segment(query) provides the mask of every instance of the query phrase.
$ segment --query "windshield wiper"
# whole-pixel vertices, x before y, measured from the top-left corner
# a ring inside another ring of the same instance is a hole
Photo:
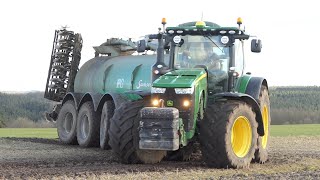
[[[209,39],[214,45],[220,49],[223,54],[223,50],[212,40],[209,36],[205,35],[205,37]]]

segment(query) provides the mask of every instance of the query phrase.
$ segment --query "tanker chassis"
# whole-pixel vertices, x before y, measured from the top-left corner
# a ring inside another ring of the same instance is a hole
[[[204,160],[208,166],[220,168],[241,168],[248,167],[251,162],[265,163],[268,158],[268,145],[270,122],[270,107],[268,86],[265,78],[251,76],[251,73],[244,73],[244,42],[250,38],[241,27],[242,21],[240,17],[237,22],[238,27],[222,27],[215,23],[202,21],[185,23],[174,27],[165,27],[165,19],[163,19],[163,31],[159,30],[158,34],[148,35],[146,39],[135,42],[118,39],[111,39],[100,46],[94,47],[96,51],[96,57],[88,61],[78,70],[82,41],[81,36],[68,31],[64,29],[56,32],[47,83],[45,97],[59,102],[51,113],[47,114],[47,118],[57,122],[57,128],[60,141],[66,144],[78,144],[84,147],[99,146],[103,149],[112,149],[123,163],[157,163],[163,159],[172,160],[189,160],[196,144],[200,144],[200,148]],[[261,52],[261,40],[252,38],[251,45],[251,52]],[[145,51],[152,49],[156,43],[156,55],[148,55]],[[137,55],[130,55],[137,50]],[[70,47],[65,46],[68,40]]]

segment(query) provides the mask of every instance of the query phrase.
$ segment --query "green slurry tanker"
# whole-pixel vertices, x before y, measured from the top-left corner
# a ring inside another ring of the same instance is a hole
[[[157,163],[164,159],[169,160],[188,160],[198,144],[205,162],[209,167],[226,168],[241,168],[248,167],[251,162],[263,163],[267,161],[268,155],[270,119],[270,104],[267,80],[263,78],[251,76],[251,73],[244,73],[244,42],[250,38],[241,26],[242,21],[239,17],[236,27],[222,27],[215,23],[204,21],[184,23],[174,27],[165,27],[165,19],[163,19],[163,29],[156,34],[147,35],[144,39],[134,42],[127,40],[113,38],[95,48],[95,57],[87,62],[78,70],[82,41],[81,35],[65,29],[57,30],[55,34],[48,78],[45,93],[45,98],[59,102],[50,113],[47,113],[47,119],[56,121],[60,141],[66,144],[78,144],[84,147],[99,146],[103,149],[112,149],[123,163]],[[251,39],[251,52],[260,52],[262,48],[260,39]],[[153,50],[157,53],[147,53]]]

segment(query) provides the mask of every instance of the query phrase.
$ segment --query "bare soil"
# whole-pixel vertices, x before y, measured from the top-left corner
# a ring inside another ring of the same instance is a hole
[[[118,159],[114,156],[111,150],[102,150],[98,148],[82,148],[78,146],[63,145],[58,140],[30,138],[0,138],[0,179],[304,179],[320,179],[320,136],[304,137],[271,137],[269,157],[269,161],[264,164],[251,164],[250,169],[214,169],[206,167],[201,158],[201,152],[195,152],[190,162],[186,162],[168,161],[164,161],[158,164],[143,164],[127,165],[119,163]]]

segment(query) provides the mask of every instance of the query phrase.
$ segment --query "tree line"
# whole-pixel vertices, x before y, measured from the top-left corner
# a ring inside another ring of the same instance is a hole
[[[269,89],[271,106],[271,112],[272,124],[308,124],[315,123],[320,124],[320,87],[316,86],[310,87],[270,87]],[[54,103],[43,98],[43,92],[33,92],[29,93],[12,94],[4,93],[0,93],[0,127],[6,127],[6,124],[15,121],[16,125],[22,118],[27,119],[36,123],[45,120],[44,113],[52,108]]]
[[[18,120],[22,118],[33,121],[34,122],[38,122],[42,120],[44,120],[44,113],[52,108],[53,104],[53,103],[43,98],[43,92],[18,93],[11,94],[7,93],[1,93],[0,91],[0,127],[4,127],[10,122]]]
[[[271,110],[272,124],[320,124],[320,87],[316,86],[312,86],[308,87],[269,87],[271,106]]]

